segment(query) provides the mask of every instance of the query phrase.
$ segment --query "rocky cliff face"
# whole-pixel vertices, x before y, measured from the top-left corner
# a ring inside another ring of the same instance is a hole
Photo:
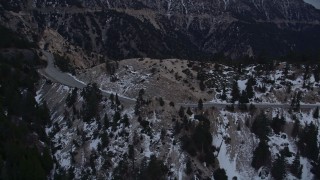
[[[167,58],[171,57],[193,59],[204,59],[211,58],[214,53],[221,53],[233,57],[238,57],[244,55],[257,55],[263,52],[273,56],[283,55],[290,51],[297,51],[315,53],[320,47],[320,11],[301,0],[295,0],[291,1],[283,0],[276,1],[272,0],[203,0],[199,1],[191,0],[161,0],[157,1],[145,0],[123,0],[119,1],[99,0],[60,0],[34,1],[22,0],[1,2],[3,7],[2,13],[8,10],[28,13],[36,25],[38,35],[46,27],[52,28],[59,32],[66,40],[89,51],[95,51],[113,59],[119,59],[137,57]]]

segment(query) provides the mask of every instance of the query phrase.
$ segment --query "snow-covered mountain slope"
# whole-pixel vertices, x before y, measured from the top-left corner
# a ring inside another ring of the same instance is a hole
[[[165,179],[218,178],[220,168],[227,175],[228,179],[271,179],[279,174],[288,179],[297,179],[301,175],[302,180],[316,178],[314,174],[318,161],[312,157],[306,154],[306,150],[315,145],[319,149],[320,137],[319,128],[313,130],[312,126],[319,127],[320,119],[315,116],[315,109],[301,110],[294,105],[289,109],[268,107],[261,109],[251,107],[247,110],[237,106],[233,109],[229,107],[225,109],[213,108],[203,109],[199,106],[195,108],[183,108],[177,105],[184,96],[180,95],[183,89],[184,93],[192,95],[188,101],[194,101],[200,98],[211,98],[215,101],[226,102],[221,99],[223,86],[225,90],[227,101],[232,99],[232,79],[236,78],[236,83],[240,90],[247,90],[248,81],[249,77],[257,79],[253,88],[254,96],[251,101],[262,102],[274,102],[289,103],[296,98],[296,92],[302,92],[300,99],[301,103],[319,103],[319,88],[317,66],[293,65],[281,62],[264,65],[249,65],[238,67],[234,67],[218,64],[202,63],[187,61],[140,59],[121,60],[114,75],[108,75],[105,65],[93,67],[77,77],[89,83],[95,81],[98,85],[95,92],[93,86],[84,90],[76,90],[59,84],[44,80],[40,82],[36,98],[40,102],[46,101],[51,112],[52,125],[45,129],[51,139],[56,167],[54,171],[56,175],[75,178],[106,179],[112,179],[116,177],[152,179],[149,170]],[[136,105],[129,105],[117,100],[117,95],[92,100],[98,93],[98,87],[136,98]],[[261,142],[266,142],[268,160],[257,166],[255,158],[264,159],[259,152]],[[87,109],[96,103],[96,116],[88,119]],[[286,169],[282,172],[274,172],[280,157],[284,159],[284,164],[278,167]],[[305,133],[309,133],[308,138],[313,140],[306,142],[308,146],[303,150],[303,143],[305,139]],[[200,80],[204,83],[205,91],[200,91]],[[292,170],[298,162],[298,171]],[[165,86],[169,87],[167,91],[161,91]],[[264,131],[268,133],[263,136],[259,133]],[[161,88],[152,88],[158,84]],[[288,94],[288,86],[292,87]],[[153,167],[152,163],[159,164]],[[180,90],[169,91],[180,88]],[[221,71],[225,73],[215,73]]]
[[[231,102],[232,81],[237,81],[240,93],[246,90],[247,84],[249,79],[255,79],[252,86],[254,94],[251,99],[251,102],[260,103],[279,103],[290,104],[294,95],[301,91],[302,95],[301,103],[312,104],[316,104],[320,102],[319,95],[320,85],[317,77],[319,69],[317,65],[310,66],[289,64],[284,62],[276,62],[266,65],[261,64],[259,65],[255,64],[236,66],[229,66],[212,63],[200,63],[195,61],[191,61],[172,59],[157,60],[149,59],[127,59],[119,62],[119,68],[112,79],[106,69],[106,65],[102,64],[87,70],[79,74],[78,78],[85,82],[96,82],[103,89],[134,98],[140,89],[145,89],[147,94],[151,97],[162,97],[166,99],[174,99],[175,103],[192,102],[196,102],[201,98],[206,101],[219,102]],[[224,92],[227,98],[221,99]]]
[[[303,1],[314,6],[315,8],[320,9],[320,1],[318,0],[305,0]]]

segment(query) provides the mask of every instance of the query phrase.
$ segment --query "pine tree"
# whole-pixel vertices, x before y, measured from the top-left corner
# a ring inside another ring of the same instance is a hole
[[[292,85],[290,84],[288,84],[286,88],[286,93],[289,94],[291,93],[292,89]]]
[[[193,114],[190,108],[191,107],[188,107],[187,112],[187,114],[191,116]]]
[[[101,136],[101,142],[102,148],[106,148],[108,146],[109,142],[108,134],[105,130],[100,136]]]
[[[163,162],[163,161],[157,159],[155,155],[152,155],[148,164],[147,164],[144,162],[141,163],[139,178],[137,179],[166,179],[166,175],[168,171],[167,165],[166,167]]]
[[[174,102],[170,101],[172,102],[169,102],[169,104],[172,108],[173,107],[175,106]]]
[[[164,106],[165,103],[162,97],[160,97],[159,100],[160,106]]]
[[[294,160],[291,166],[290,165],[290,170],[293,175],[299,179],[301,179],[302,171],[303,166],[300,163],[300,156],[299,151],[296,155]]]
[[[314,112],[313,114],[313,118],[318,119],[319,117],[319,107],[317,107]]]
[[[112,128],[114,130],[115,130],[121,118],[121,113],[118,111],[116,111],[113,117]]]
[[[121,103],[119,99],[118,94],[116,94],[115,101],[116,101],[116,105],[119,106],[121,105]]]
[[[299,139],[298,146],[302,156],[306,157],[311,160],[315,161],[318,160],[319,154],[318,141],[317,136],[318,138],[318,128],[312,123],[308,125],[307,125],[299,135]]]
[[[275,133],[277,134],[281,133],[279,132],[282,131],[286,121],[285,120],[283,116],[282,115],[280,119],[278,114],[276,117],[274,117],[271,123],[271,126]]]
[[[226,174],[226,171],[223,169],[220,168],[214,171],[214,179],[217,180],[228,180],[228,178]]]
[[[114,75],[116,71],[116,70],[118,67],[118,63],[113,61],[107,60],[106,60],[105,64],[107,73],[111,74],[109,75]]]
[[[260,140],[260,141],[257,148],[255,149],[253,153],[253,157],[251,165],[256,169],[258,169],[263,166],[267,166],[269,163],[271,155],[268,144],[267,143],[265,140]]]
[[[312,166],[311,172],[315,175],[315,179],[320,179],[320,156],[318,160],[318,161],[313,163],[313,168]]]
[[[234,81],[232,87],[232,93],[231,91],[232,100],[231,98],[232,103],[235,103],[233,102],[238,101],[240,96],[240,92],[237,81]]]
[[[174,135],[175,135],[179,134],[182,128],[180,123],[178,122],[180,121],[176,121],[174,127]]]
[[[239,98],[239,102],[240,104],[244,104],[249,103],[249,99],[247,94],[244,90],[243,92],[242,90],[241,95]]]
[[[296,100],[295,95],[294,95],[291,101],[291,108],[294,108],[296,103]]]
[[[224,86],[223,88],[221,98],[221,100],[224,100],[222,101],[227,100],[226,90]]]
[[[135,163],[135,156],[134,145],[129,145],[128,154],[128,158],[132,160],[132,170],[134,173]]]
[[[207,119],[203,119],[201,124],[200,122],[195,129],[192,135],[192,139],[194,142],[194,144],[198,151],[202,153],[204,152],[206,153],[210,151],[210,149],[212,142],[212,137],[209,127],[210,129],[210,123]]]
[[[200,90],[203,91],[204,91],[206,87],[202,79],[199,84]]]
[[[291,107],[294,111],[298,111],[300,108],[300,102],[302,97],[302,93],[300,91],[294,95],[292,100],[291,103]]]
[[[314,76],[315,82],[319,82],[320,76],[320,65],[317,65],[317,66],[313,72]]]
[[[203,109],[203,103],[202,99],[199,99],[198,104],[198,109],[201,110]]]
[[[275,180],[281,180],[285,178],[286,174],[286,161],[284,156],[282,155],[280,155],[275,161],[272,166],[271,173]]]
[[[292,137],[295,138],[296,138],[299,133],[300,125],[300,121],[296,119],[294,122],[293,128],[291,134]]]
[[[110,124],[109,119],[107,114],[106,113],[103,120],[104,122],[104,128],[107,129],[109,128]]]
[[[125,125],[127,127],[130,125],[128,116],[126,113],[123,117],[122,121]]]
[[[254,120],[254,121],[251,128],[251,132],[252,132],[258,136],[261,140],[263,140],[267,139],[267,136],[270,132],[269,121],[270,121],[262,111]]]
[[[128,154],[128,158],[130,159],[134,159],[134,146],[133,145],[129,145]]]
[[[82,112],[84,121],[88,122],[94,118],[99,119],[99,105],[102,98],[102,95],[100,89],[99,89],[97,84],[93,83],[94,84],[89,84],[82,90],[81,94],[86,102],[83,104],[83,108]]]
[[[191,160],[188,158],[186,165],[186,174],[190,175],[192,172],[193,171],[192,166]]]
[[[249,107],[249,111],[250,111],[252,115],[254,113],[256,109],[255,104],[254,106],[251,102],[250,104]]]
[[[246,90],[247,97],[250,99],[254,97],[253,85],[255,84],[255,81],[253,77],[252,77],[250,78],[249,78],[247,83]]]
[[[110,94],[109,100],[110,98],[112,105],[114,102],[114,94]]]
[[[241,121],[238,121],[237,126],[237,131],[241,131]]]
[[[138,97],[136,101],[135,109],[135,113],[136,115],[140,115],[141,111],[141,107],[143,106],[145,102],[143,98],[144,93],[144,89],[141,89],[139,92]]]
[[[69,108],[76,102],[77,98],[77,90],[79,89],[75,88],[73,89],[71,94],[68,94],[67,98],[66,99],[67,108],[68,106]]]
[[[179,115],[181,118],[184,117],[184,107],[181,106],[179,110]]]
[[[53,167],[53,160],[51,156],[51,152],[50,152],[49,148],[45,147],[47,148],[44,148],[43,155],[42,153],[41,163],[43,167],[46,171],[47,174],[49,174]]]
[[[125,156],[119,163],[118,165],[114,170],[112,175],[113,175],[112,179],[115,180],[123,180],[127,179],[128,175],[129,176],[128,172],[129,174],[129,169],[127,159]]]

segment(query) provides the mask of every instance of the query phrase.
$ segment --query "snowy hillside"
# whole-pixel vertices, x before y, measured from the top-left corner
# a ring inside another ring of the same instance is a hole
[[[77,90],[55,83],[42,81],[36,96],[39,102],[46,100],[51,111],[52,125],[45,130],[51,138],[53,145],[54,158],[57,162],[55,172],[62,176],[78,178],[103,179],[144,177],[148,179],[154,176],[143,169],[154,168],[155,174],[161,178],[179,179],[206,178],[219,179],[225,175],[230,179],[270,179],[278,176],[290,179],[314,179],[314,169],[318,168],[315,157],[307,155],[311,147],[319,147],[320,139],[319,125],[320,121],[315,109],[301,109],[296,105],[306,103],[312,104],[319,103],[319,75],[317,66],[293,65],[281,62],[267,65],[250,65],[235,67],[217,64],[170,60],[131,60],[120,61],[117,71],[111,76],[104,65],[93,67],[77,77],[86,82],[95,81],[98,85],[95,93],[95,85],[88,86],[83,90]],[[180,94],[179,88],[193,96],[186,98],[188,102],[199,102],[196,100],[203,97],[204,101],[219,102],[235,102],[235,106],[223,109],[213,108],[204,109],[200,106],[192,108],[183,108],[176,104],[185,97]],[[100,97],[98,87],[137,99],[136,105],[120,102],[116,94],[91,101],[91,97]],[[282,103],[291,104],[290,108],[279,108],[267,107],[260,109],[253,106],[248,109],[237,105],[250,102],[259,103]],[[252,81],[252,97],[247,97],[248,102],[243,102],[244,92],[248,93],[248,81]],[[96,105],[96,114],[88,119],[86,111],[92,104]],[[305,142],[305,132],[311,136],[311,130],[315,139]],[[239,99],[234,99],[234,85],[238,87]],[[310,148],[303,149],[306,142]]]

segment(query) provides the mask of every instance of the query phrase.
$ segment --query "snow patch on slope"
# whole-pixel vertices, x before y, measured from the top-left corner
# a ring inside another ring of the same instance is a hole
[[[219,161],[220,167],[225,169],[228,177],[230,179],[236,176],[238,179],[242,179],[239,177],[239,173],[236,170],[236,164],[237,154],[233,160],[231,160],[227,152],[227,145],[223,142],[221,146],[220,151],[218,157],[217,157]]]
[[[315,8],[320,9],[320,0],[304,0],[304,2],[310,4],[314,6]]]

